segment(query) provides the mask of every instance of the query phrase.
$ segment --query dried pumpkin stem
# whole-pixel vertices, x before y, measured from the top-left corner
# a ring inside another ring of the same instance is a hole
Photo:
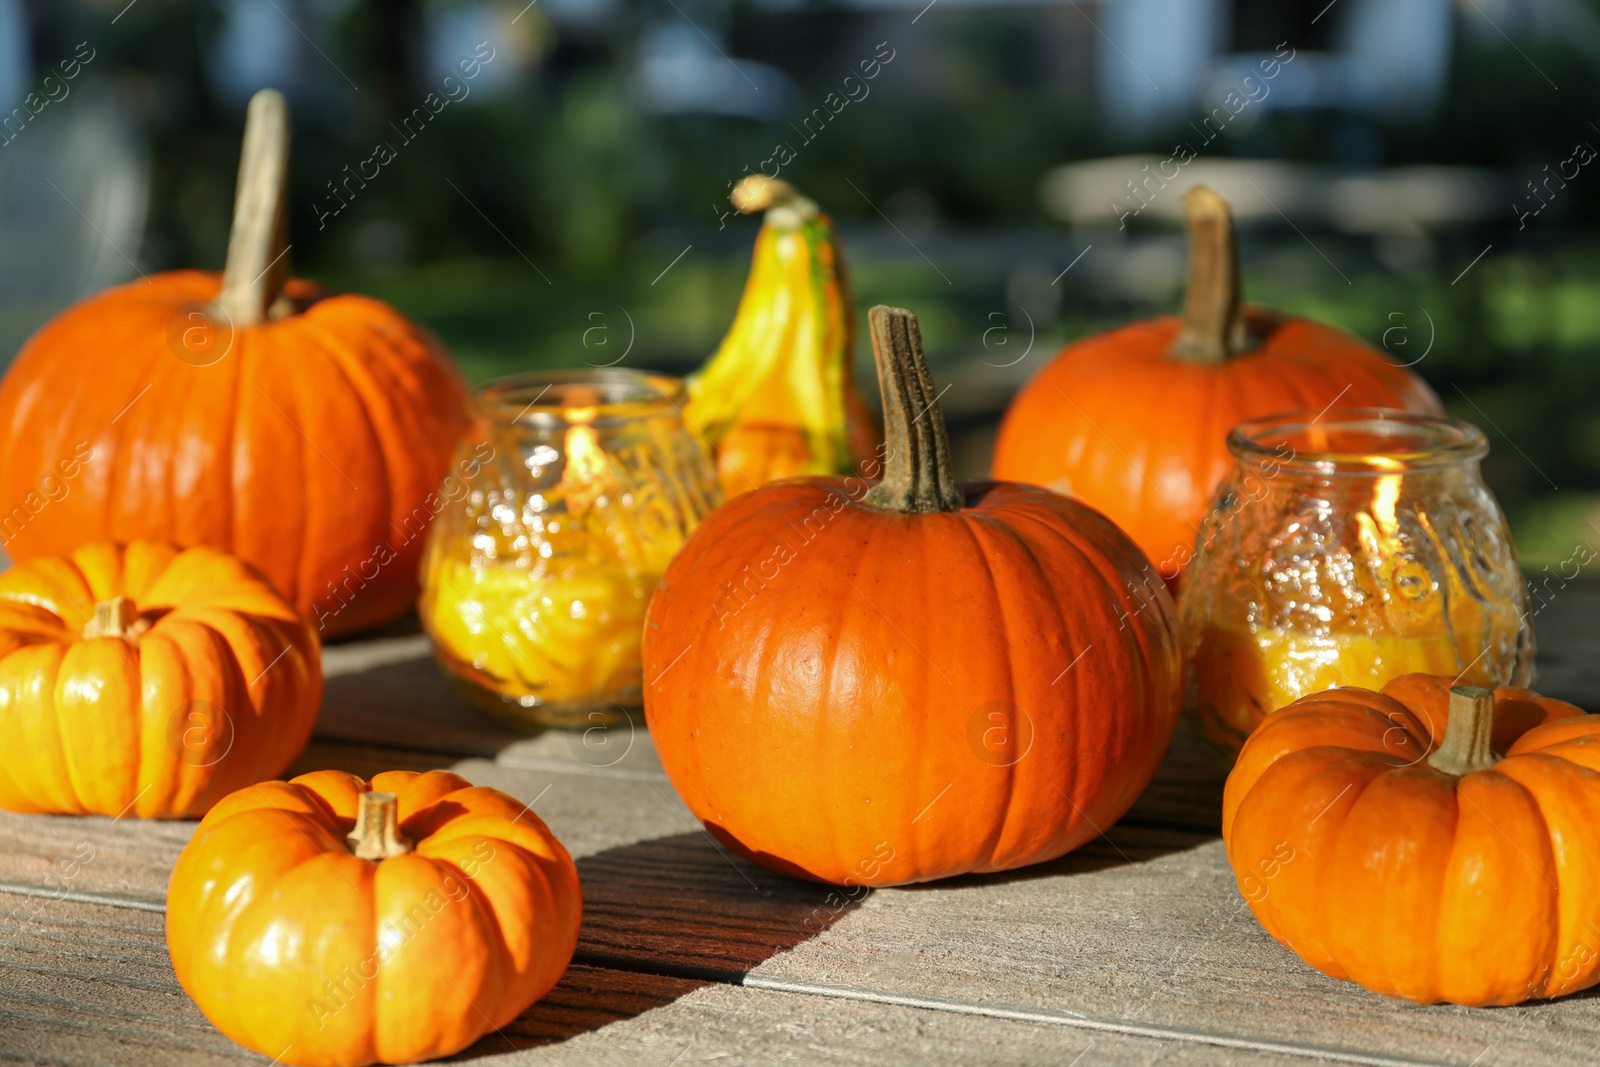
[[[1237,243],[1229,205],[1222,196],[1207,186],[1195,185],[1182,196],[1189,247],[1188,284],[1180,331],[1169,348],[1170,357],[1183,362],[1218,363],[1254,347],[1243,316]]]
[[[767,211],[766,222],[789,229],[816,218],[819,213],[818,205],[786,182],[760,174],[752,174],[740,180],[734,187],[728,199],[741,214],[751,214],[758,211]]]
[[[1457,686],[1449,690],[1448,715],[1444,737],[1436,750],[1428,759],[1429,766],[1445,774],[1460,776],[1491,768],[1497,761],[1491,743],[1494,720],[1494,694],[1492,690],[1474,686]]]
[[[884,411],[885,425],[885,471],[882,481],[868,490],[863,499],[868,505],[889,510],[921,513],[960,509],[965,499],[954,478],[946,428],[925,359],[917,319],[910,311],[880,305],[871,309],[868,316]]]
[[[354,831],[347,836],[347,842],[353,854],[362,859],[380,860],[413,852],[413,843],[399,833],[398,798],[394,793],[368,791],[359,795],[357,819]]]
[[[288,108],[283,96],[275,90],[262,89],[253,96],[248,107],[223,287],[215,303],[235,327],[256,324],[287,309],[283,306],[275,307],[288,274],[286,248],[286,187],[289,144]]]
[[[142,629],[138,626],[139,613],[133,602],[126,597],[116,596],[95,604],[94,616],[84,627],[82,632],[83,638],[110,637],[123,638],[136,636]]]

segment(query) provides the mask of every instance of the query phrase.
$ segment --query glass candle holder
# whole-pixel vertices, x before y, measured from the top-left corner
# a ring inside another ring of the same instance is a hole
[[[1180,593],[1179,604],[1190,671],[1189,713],[1202,741],[1230,763],[1250,731],[1268,715],[1303,696],[1339,685],[1375,689],[1411,671],[1459,676],[1461,685],[1530,685],[1534,650],[1526,589],[1503,513],[1481,479],[1478,464],[1489,448],[1482,432],[1468,423],[1395,411],[1350,409],[1292,413],[1246,423],[1231,432],[1228,444],[1237,462],[1198,532],[1197,553]]]
[[[474,394],[475,429],[464,438],[427,538],[419,613],[441,663],[473,701],[520,727],[582,726],[619,720],[642,702],[640,646],[647,603],[663,571],[692,528],[721,500],[709,453],[683,422],[681,379],[609,369],[520,376],[490,384]]]

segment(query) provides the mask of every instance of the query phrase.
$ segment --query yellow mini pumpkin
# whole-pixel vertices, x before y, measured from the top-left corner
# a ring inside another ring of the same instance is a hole
[[[15,566],[0,576],[0,753],[0,807],[12,811],[166,818],[197,816],[230,791],[280,773],[303,749],[316,718],[321,693],[320,644],[315,631],[255,570],[221,550],[136,542],[128,545],[88,544],[64,558],[44,556]]]

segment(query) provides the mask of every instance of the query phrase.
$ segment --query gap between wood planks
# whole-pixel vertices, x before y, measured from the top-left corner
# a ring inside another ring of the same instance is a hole
[[[573,964],[633,973],[694,980],[763,991],[878,1004],[1132,1037],[1274,1054],[1361,1067],[1456,1067],[1439,1061],[1417,1061],[1349,1051],[1089,1017],[1078,1013],[979,1004],[937,997],[907,995],[822,983],[793,981],[734,970],[670,965],[580,950],[573,955]],[[165,914],[164,901],[110,893],[53,890],[21,884],[0,882],[0,894],[34,897]]]

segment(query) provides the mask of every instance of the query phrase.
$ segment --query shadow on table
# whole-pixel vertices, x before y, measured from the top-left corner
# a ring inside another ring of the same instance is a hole
[[[653,839],[606,850],[577,861],[584,894],[584,922],[574,963],[554,990],[500,1033],[488,1035],[461,1055],[465,1058],[559,1042],[667,1005],[709,983],[738,984],[752,968],[818,935],[859,904],[867,893],[788,878],[734,857],[702,831]]]

